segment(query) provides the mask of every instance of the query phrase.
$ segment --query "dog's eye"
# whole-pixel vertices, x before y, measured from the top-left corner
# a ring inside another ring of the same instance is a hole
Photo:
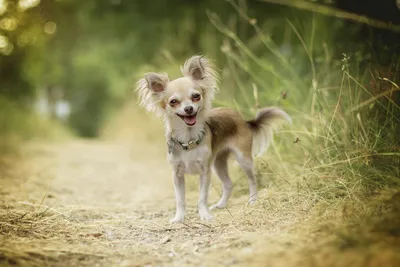
[[[192,99],[195,100],[199,100],[201,96],[200,94],[196,93],[192,95]]]
[[[178,105],[178,100],[174,99],[173,99],[171,100],[170,100],[169,104],[172,106],[176,105],[177,103]]]

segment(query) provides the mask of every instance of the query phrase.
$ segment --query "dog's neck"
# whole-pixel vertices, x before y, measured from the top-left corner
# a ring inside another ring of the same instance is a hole
[[[182,143],[187,143],[196,140],[204,134],[205,130],[205,123],[204,112],[202,109],[197,115],[197,120],[195,126],[190,126],[186,125],[182,119],[175,115],[171,117],[166,117],[166,133],[167,139],[172,138]]]

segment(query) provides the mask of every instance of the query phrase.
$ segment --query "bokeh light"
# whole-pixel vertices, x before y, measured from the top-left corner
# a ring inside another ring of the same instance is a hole
[[[7,18],[7,17],[0,20],[0,28],[7,31],[13,31],[17,28],[18,22],[15,18]]]
[[[50,34],[54,34],[56,31],[57,27],[56,23],[52,22],[54,21],[50,21],[45,23],[44,28],[45,33]]]
[[[40,2],[40,0],[20,0],[18,3],[18,5],[19,9],[24,10],[37,6]]]
[[[6,36],[0,35],[0,53],[4,55],[10,55],[12,53],[13,49],[14,48],[12,44]]]
[[[0,0],[0,15],[2,15],[7,9],[7,2],[6,4],[5,0]]]
[[[0,49],[2,49],[6,47],[8,43],[8,39],[4,36],[0,35]]]

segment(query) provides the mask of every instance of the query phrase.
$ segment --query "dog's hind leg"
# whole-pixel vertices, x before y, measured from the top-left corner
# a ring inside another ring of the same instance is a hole
[[[227,149],[222,151],[217,154],[214,163],[214,169],[217,175],[221,181],[222,183],[222,196],[218,203],[214,205],[212,205],[210,209],[220,208],[224,208],[226,206],[231,194],[233,186],[230,178],[228,172],[228,167],[227,162],[230,151]]]
[[[250,195],[249,199],[248,204],[254,204],[257,199],[257,185],[256,178],[254,174],[253,161],[251,153],[251,150],[246,149],[248,150],[235,150],[236,157],[239,164],[242,169],[245,173],[248,178],[249,187]]]

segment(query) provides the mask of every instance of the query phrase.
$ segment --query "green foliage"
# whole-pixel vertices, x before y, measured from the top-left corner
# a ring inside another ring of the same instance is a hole
[[[166,65],[167,59],[164,54],[172,55],[180,61],[192,54],[204,51],[204,47],[209,47],[216,58],[219,45],[219,36],[209,23],[205,11],[207,7],[223,10],[227,3],[217,1],[157,1],[156,5],[147,1],[104,1],[88,0],[83,3],[77,0],[59,1],[49,1],[41,0],[37,6],[33,6],[25,10],[21,10],[16,3],[10,1],[4,14],[0,15],[0,19],[11,18],[21,22],[10,33],[9,41],[13,48],[12,54],[0,55],[1,65],[0,70],[7,68],[0,75],[9,79],[8,86],[2,86],[2,95],[11,92],[9,96],[14,98],[25,97],[28,102],[32,102],[38,89],[56,87],[63,88],[67,100],[71,101],[74,113],[69,124],[79,134],[87,136],[96,136],[104,120],[121,107],[128,97],[134,82],[133,77],[144,64]],[[6,33],[0,30],[2,36]],[[8,81],[2,78],[2,83]]]
[[[12,53],[0,56],[1,94],[16,99],[27,106],[34,100],[37,91],[42,88],[62,87],[65,92],[65,98],[71,102],[73,113],[70,119],[70,125],[79,135],[96,136],[103,125],[126,100],[132,97],[131,90],[135,80],[147,70],[174,70],[172,77],[178,75],[177,68],[188,56],[200,53],[208,56],[216,62],[222,73],[222,89],[217,104],[226,105],[231,102],[247,116],[255,112],[255,105],[278,105],[291,109],[295,108],[313,115],[319,113],[329,103],[321,103],[319,99],[334,99],[339,87],[336,81],[342,77],[341,64],[342,52],[351,55],[353,77],[369,68],[362,65],[369,61],[389,66],[393,61],[392,53],[381,53],[373,55],[368,45],[357,40],[356,36],[360,31],[360,26],[347,24],[343,21],[285,7],[250,1],[185,1],[181,0],[157,1],[157,5],[150,1],[101,1],[91,0],[83,1],[71,0],[57,1],[43,0],[37,5],[21,11],[16,2],[11,1],[0,19],[13,19],[18,22],[15,29],[1,29],[0,34],[6,36],[13,48]],[[253,98],[254,89],[258,94],[257,102]],[[288,100],[281,99],[281,94],[288,95]]]
[[[337,27],[333,32],[339,31],[349,36],[356,31],[357,27],[344,29],[341,23],[335,24],[331,19],[315,15],[306,17],[301,12],[292,17],[271,19],[268,25],[259,24],[255,18],[249,18],[242,8],[236,7],[241,16],[254,30],[252,41],[247,43],[241,38],[214,13],[209,13],[210,20],[227,39],[221,51],[227,56],[229,73],[223,78],[221,92],[228,91],[232,99],[225,95],[219,103],[223,105],[238,109],[249,116],[253,116],[259,106],[267,106],[276,105],[282,107],[291,114],[294,123],[290,130],[278,131],[277,140],[270,150],[270,154],[258,161],[259,183],[267,188],[272,185],[310,195],[315,195],[316,199],[329,203],[339,198],[352,198],[389,187],[399,188],[400,145],[399,132],[399,100],[398,71],[400,60],[399,54],[392,54],[390,59],[382,59],[383,65],[377,64],[378,58],[374,58],[372,63],[365,47],[361,44],[355,47],[336,46],[334,34],[327,34],[328,30]],[[271,33],[283,27],[280,22],[286,25],[282,38],[271,38]],[[236,192],[240,194],[247,191],[247,186],[241,177],[236,183],[242,184]],[[293,23],[297,19],[302,22]]]

